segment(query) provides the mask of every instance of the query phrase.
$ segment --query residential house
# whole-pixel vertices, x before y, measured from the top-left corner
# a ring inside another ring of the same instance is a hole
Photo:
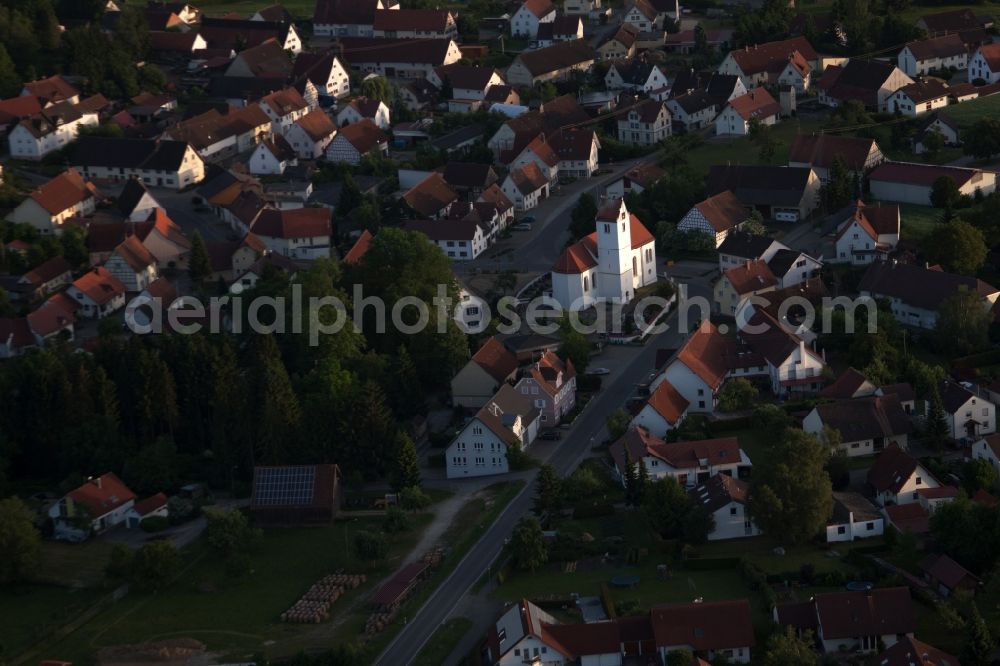
[[[95,478],[89,478],[86,482],[63,497],[51,506],[48,511],[48,517],[52,519],[57,537],[77,541],[85,539],[92,533],[102,533],[124,522],[127,514],[134,504],[137,496],[113,473],[109,472]]]
[[[550,183],[534,161],[513,169],[506,177],[501,187],[503,193],[514,205],[515,211],[524,211],[529,210],[537,206],[540,200],[548,197]]]
[[[810,167],[815,171],[821,182],[827,182],[830,170],[837,159],[842,160],[845,168],[857,177],[862,176],[886,159],[875,140],[870,138],[837,136],[826,134],[813,135],[797,134],[790,149],[788,167]]]
[[[509,471],[508,451],[513,445],[527,449],[536,437],[540,423],[540,409],[533,405],[531,399],[522,395],[508,384],[502,384],[497,392],[458,433],[445,451],[446,475],[448,479],[504,474]]]
[[[716,312],[734,316],[743,300],[755,295],[776,289],[780,284],[778,280],[772,273],[767,263],[759,260],[754,260],[725,270],[714,288],[714,304]]]
[[[801,36],[783,40],[731,50],[717,69],[718,73],[739,76],[747,89],[762,85],[781,86],[792,86],[800,94],[809,89],[812,72],[819,59],[815,50],[805,37]]]
[[[981,459],[988,461],[994,468],[1000,471],[1000,435],[996,434],[992,434],[981,438],[971,444],[969,457],[974,460]]]
[[[713,517],[713,527],[707,537],[709,541],[734,538],[756,536],[762,533],[750,516],[748,509],[749,483],[725,474],[716,474],[687,493],[694,504],[701,507]]]
[[[572,411],[576,404],[576,372],[570,359],[563,361],[554,352],[548,351],[543,353],[537,361],[521,370],[515,389],[518,393],[529,398],[540,412],[541,425],[548,427],[558,425],[566,414]]]
[[[570,128],[561,130],[554,134],[549,135],[547,142],[558,159],[558,173],[561,180],[571,179],[591,178],[598,168],[598,160],[600,145],[597,133],[593,129],[587,128]]]
[[[956,440],[968,438],[974,441],[996,432],[996,406],[984,397],[978,395],[962,384],[951,380],[944,380],[938,387],[938,393],[941,399],[948,424],[950,437]]]
[[[589,307],[599,302],[627,303],[632,300],[638,289],[657,282],[655,239],[639,218],[629,212],[623,200],[611,200],[599,210],[595,223],[596,231],[564,249],[552,269],[552,295],[564,310],[575,310]]]
[[[253,149],[259,142],[269,137],[272,129],[271,118],[260,108],[255,105],[238,108],[228,108],[225,114],[214,108],[183,121],[169,128],[164,134],[164,138],[187,142],[204,160],[218,162]]]
[[[491,165],[478,163],[450,161],[443,166],[442,176],[449,186],[465,200],[474,201],[487,189],[498,181],[497,173]]]
[[[908,42],[898,54],[897,59],[899,69],[911,78],[949,69],[960,70],[967,69],[969,60],[968,51],[965,44],[960,35],[952,33],[922,40]]]
[[[509,165],[513,169],[532,163],[537,166],[550,184],[555,184],[559,176],[559,168],[560,160],[553,147],[546,139],[545,134],[538,134]]]
[[[317,0],[313,16],[313,34],[318,37],[336,37],[340,36],[369,37],[373,36],[375,12],[381,9],[399,10],[399,3],[394,0]]]
[[[779,289],[787,289],[797,285],[805,283],[818,276],[823,262],[802,252],[788,249],[782,249],[777,251],[767,264],[771,272],[778,281]]]
[[[672,33],[665,34],[664,50],[670,53],[689,55],[693,54],[699,46],[695,28]],[[706,28],[702,26],[704,33],[704,44],[711,49],[716,49],[722,52],[728,51],[733,41],[734,30],[730,28]]]
[[[917,27],[927,31],[928,35],[935,36],[953,33],[959,34],[969,49],[989,41],[987,30],[993,27],[993,21],[991,17],[978,15],[971,9],[964,8],[922,15],[916,22]]]
[[[466,408],[481,408],[497,391],[501,385],[514,379],[518,368],[518,362],[515,356],[498,341],[495,336],[490,336],[451,381],[452,401],[454,405]]]
[[[532,39],[536,38],[540,24],[554,21],[556,17],[556,8],[550,0],[525,0],[510,19],[510,34],[515,37],[527,37]]]
[[[869,174],[870,191],[873,198],[885,201],[915,204],[925,206],[931,205],[931,195],[934,182],[939,178],[945,176],[952,178],[957,186],[960,194],[974,196],[977,190],[984,195],[990,194],[996,190],[996,172],[982,169],[904,162],[884,162]]]
[[[337,124],[342,127],[359,121],[366,118],[374,122],[379,129],[386,131],[390,129],[391,125],[389,108],[380,100],[360,97],[352,100],[338,111],[336,118]]]
[[[639,32],[637,28],[628,23],[622,23],[615,32],[596,49],[601,60],[621,60],[633,57],[636,52],[636,43]]]
[[[458,32],[455,13],[447,10],[427,9],[376,9],[373,24],[373,36],[379,38],[422,39],[433,38],[454,39],[458,38]]]
[[[157,264],[156,259],[146,248],[136,235],[130,235],[117,247],[112,252],[104,267],[110,274],[124,285],[126,291],[130,293],[137,293],[142,291],[157,278]]]
[[[140,237],[143,245],[156,260],[156,264],[159,269],[170,268],[187,268],[191,247],[191,243],[178,225],[169,218],[165,210],[161,208],[154,208],[147,216],[143,231],[144,235],[134,234]]]
[[[25,300],[30,301],[45,297],[64,286],[72,282],[72,268],[68,261],[62,256],[54,256],[31,269],[18,278],[15,286],[20,297]]]
[[[563,10],[566,14],[573,15],[589,15],[593,12],[599,12],[601,9],[601,0],[565,0],[563,4]]]
[[[34,311],[29,313],[25,318],[34,341],[39,346],[44,345],[47,341],[58,337],[65,340],[72,341],[74,336],[74,326],[76,322],[74,304],[66,299],[64,294],[56,294]]]
[[[662,381],[649,397],[639,412],[632,420],[632,424],[639,426],[655,436],[663,438],[668,431],[679,426],[685,415],[690,403],[677,391],[669,381]]]
[[[884,261],[890,253],[894,251],[899,242],[901,223],[900,209],[898,205],[870,206],[859,200],[855,206],[853,213],[838,226],[834,242],[834,257],[828,260],[834,263],[850,263],[856,265],[864,265],[879,261]]]
[[[913,502],[906,504],[885,506],[881,510],[887,524],[902,533],[911,533],[919,537],[926,537],[930,533],[929,521],[930,515],[920,502]]]
[[[126,527],[131,528],[140,527],[143,520],[154,517],[167,518],[169,514],[167,495],[161,492],[142,500],[136,501],[126,515]]]
[[[784,244],[767,236],[760,236],[740,231],[731,231],[718,247],[720,272],[724,272],[731,267],[744,264],[749,261],[761,260],[767,263],[780,249],[789,249]]]
[[[889,98],[899,89],[914,82],[911,78],[893,64],[884,61],[853,58],[843,65],[827,65],[817,85],[819,92],[818,101],[827,106],[835,107],[848,100],[860,100],[868,110],[882,112],[887,110]]]
[[[992,43],[978,47],[969,61],[968,68],[968,81],[973,83],[979,80],[984,81],[987,85],[1000,82],[1000,44]]]
[[[920,79],[897,90],[887,101],[887,111],[892,112],[898,112],[905,116],[916,116],[949,105],[949,90],[948,85],[937,79]]]
[[[294,122],[308,114],[313,109],[310,105],[295,88],[286,88],[264,96],[258,103],[261,109],[271,119],[274,133],[284,134]]]
[[[609,91],[628,90],[638,92],[643,92],[652,96],[656,92],[669,90],[669,82],[666,75],[660,67],[641,58],[634,58],[629,60],[612,62],[608,69],[604,79],[606,87]]]
[[[357,165],[361,162],[361,158],[369,154],[376,153],[384,156],[388,154],[388,137],[371,120],[367,118],[340,129],[326,148],[326,159],[333,162],[342,162],[353,165]]]
[[[436,68],[429,78],[430,83],[440,90],[450,86],[452,99],[459,100],[472,100],[481,101],[486,99],[491,88],[505,85],[504,79],[498,70],[487,67],[467,65],[456,63]]]
[[[315,109],[294,121],[286,131],[284,138],[291,146],[298,159],[316,159],[324,155],[327,147],[333,140],[337,132],[337,128],[326,112],[320,109]]]
[[[681,219],[677,226],[677,230],[683,232],[697,232],[709,234],[714,238],[715,247],[719,248],[724,242],[730,233],[737,231],[750,217],[750,211],[732,192],[725,190],[698,203]]]
[[[99,122],[97,113],[86,109],[83,104],[73,104],[64,101],[49,106],[18,122],[7,136],[10,155],[15,158],[36,161],[49,154],[64,148],[77,138],[80,128],[97,126]]]
[[[670,361],[663,372],[654,379],[650,387],[651,391],[655,392],[663,381],[669,381],[689,404],[689,412],[713,412],[717,401],[717,393],[728,373],[728,358],[731,354],[731,341],[724,337],[711,322],[706,320],[695,331],[691,333]]]
[[[605,199],[617,199],[624,198],[627,193],[641,193],[665,176],[666,172],[656,164],[642,163],[625,172],[623,176],[606,187],[604,193]]]
[[[98,266],[81,276],[68,287],[65,293],[76,305],[79,312],[86,318],[102,318],[125,306],[125,285],[105,268]]]
[[[230,62],[225,72],[226,77],[243,77],[270,78],[278,80],[286,79],[291,76],[294,70],[293,63],[289,55],[276,40],[272,38],[257,45],[246,49],[237,54]]]
[[[377,38],[348,38],[339,39],[342,50],[342,57],[353,67],[365,74],[372,73],[391,78],[410,79],[428,79],[436,68],[458,62],[463,57],[457,45],[452,39],[426,38],[421,40]]]
[[[817,436],[822,435],[825,428],[831,428],[840,434],[841,441],[838,448],[849,457],[875,454],[895,445],[902,449],[907,447],[908,436],[913,430],[912,423],[895,395],[880,396],[876,395],[820,404],[816,405],[803,420],[802,429]]]
[[[650,613],[656,649],[662,662],[666,663],[669,653],[676,651],[694,652],[705,655],[707,659],[725,659],[730,663],[750,663],[751,651],[755,643],[750,603],[747,599],[728,601],[701,601],[655,606]]]
[[[942,111],[935,111],[922,121],[918,126],[913,139],[913,149],[916,154],[923,154],[928,152],[928,143],[926,139],[930,133],[935,132],[940,133],[944,141],[944,145],[952,147],[961,145],[959,125],[949,116]]]
[[[654,145],[672,135],[672,117],[669,109],[665,103],[649,99],[641,101],[618,119],[618,140],[629,145]]]
[[[206,172],[203,160],[188,143],[179,141],[115,138],[85,136],[78,140],[71,163],[85,178],[97,180],[101,179],[119,182],[138,177],[145,185],[163,187],[179,190],[202,181]]]
[[[610,452],[614,461],[616,474],[624,486],[627,473],[627,460],[637,467],[640,463],[645,467],[650,479],[657,480],[668,476],[675,479],[681,486],[692,488],[707,481],[712,477],[723,474],[736,479],[748,472],[753,463],[740,446],[737,437],[690,441],[665,442],[640,426],[633,426],[619,440],[612,444]]]
[[[248,160],[250,174],[259,175],[282,175],[287,168],[297,164],[297,157],[295,152],[284,137],[277,135],[270,139],[265,139],[259,143]]]
[[[622,24],[632,27],[636,33],[643,32],[652,32],[663,27],[663,23],[662,18],[656,8],[647,0],[631,0],[625,9],[622,18]]]
[[[231,283],[243,275],[262,257],[267,254],[268,249],[254,234],[248,233],[241,240],[233,241],[207,241],[206,246],[211,262],[212,272],[207,281],[212,282],[222,280],[227,283]]]
[[[736,321],[741,325],[737,335],[737,353],[728,360],[731,376],[748,376],[761,375],[769,381],[771,391],[775,396],[805,395],[817,393],[823,385],[822,375],[826,364],[823,356],[807,345],[804,339],[789,330],[788,322],[780,320],[767,309],[754,307],[750,317],[741,316]]]
[[[153,210],[162,206],[148,190],[141,180],[134,178],[127,181],[116,201],[116,209],[130,221],[138,221],[147,219]]]
[[[418,215],[427,219],[441,219],[447,217],[450,206],[458,200],[458,195],[438,172],[432,172],[403,195],[403,201]]]
[[[149,30],[150,50],[154,55],[169,58],[176,56],[191,59],[196,52],[204,52],[208,47],[208,42],[199,34],[195,32],[185,32]]]
[[[926,489],[936,489],[942,485],[926,467],[896,444],[892,443],[888,445],[868,471],[867,482],[873,491],[876,502],[881,506],[892,504],[901,505],[919,502],[919,491]]]
[[[484,189],[478,198],[477,203],[487,203],[493,206],[497,213],[498,223],[505,228],[514,218],[515,205],[506,195],[501,188],[499,184],[495,183]]]
[[[885,521],[876,508],[869,500],[859,493],[853,492],[835,492],[833,494],[833,513],[826,526],[826,543],[852,541],[859,539],[880,536],[884,533]]]
[[[855,592],[834,592],[817,594],[808,601],[780,603],[774,607],[773,616],[778,625],[794,627],[798,632],[812,631],[816,637],[824,653],[833,654],[851,652],[872,653],[893,647],[896,643],[912,637],[918,623],[908,587],[894,587]]]
[[[575,72],[588,72],[595,61],[595,53],[586,41],[582,39],[556,43],[548,47],[531,51],[525,51],[518,54],[505,73],[508,84],[529,87],[541,82],[553,82],[565,80]]]
[[[28,224],[43,234],[61,233],[64,223],[70,218],[88,216],[95,212],[97,200],[101,196],[92,183],[87,182],[76,169],[70,168],[36,189],[13,210],[6,216],[6,221],[15,224]]]
[[[200,20],[199,33],[208,43],[210,49],[220,49],[247,50],[272,39],[284,50],[297,55],[303,51],[303,40],[296,30],[294,22],[283,17],[273,21],[257,19],[242,19],[231,16],[215,17],[202,16]],[[287,14],[281,7],[276,8]]]
[[[331,257],[331,225],[332,211],[324,207],[307,207],[281,210],[266,207],[254,220],[249,229],[267,248],[271,253],[283,256],[293,260],[308,260]]]
[[[958,658],[922,641],[907,636],[899,640],[896,644],[877,655],[873,655],[866,664],[866,666],[953,666],[959,663]]]
[[[321,54],[317,53],[300,53],[295,60],[291,76],[297,80],[306,76],[315,86],[319,95],[333,99],[340,99],[350,94],[350,85],[349,76],[345,67],[338,57],[330,53]]]
[[[975,278],[948,273],[939,269],[895,262],[877,262],[870,265],[863,276],[858,288],[861,295],[878,299],[883,298],[889,300],[892,313],[903,324],[929,330],[935,330],[939,308],[946,300],[964,289],[979,293],[985,310],[992,308],[1000,293],[995,287]]]
[[[927,555],[921,562],[920,567],[924,572],[924,578],[941,597],[947,598],[957,591],[964,592],[973,596],[980,584],[979,579],[946,554],[931,554]]]
[[[66,102],[70,104],[77,104],[80,100],[80,91],[60,75],[54,75],[49,77],[25,83],[20,95],[40,98],[46,106],[62,102]]]
[[[731,100],[746,94],[747,90],[739,76],[714,74],[703,87],[688,88],[682,81],[679,86],[676,80],[670,92],[671,97],[667,102],[675,123],[689,131],[706,127],[713,122],[719,111]]]
[[[795,222],[808,218],[819,205],[821,183],[815,172],[810,168],[789,167],[724,165],[711,167],[707,181],[707,190],[710,195],[729,190],[744,204],[756,207],[764,216],[778,221]]]
[[[444,219],[440,220],[410,220],[403,225],[405,230],[421,232],[442,249],[446,256],[454,260],[465,261],[474,259],[489,247],[490,239],[490,230],[488,225],[475,220],[457,219]]]
[[[583,22],[579,15],[573,16],[565,15],[557,15],[554,21],[540,23],[535,39],[536,48],[543,48],[562,41],[571,41],[584,38]]]
[[[538,108],[519,115],[504,122],[486,143],[496,158],[503,164],[510,164],[530,142],[541,134],[551,134],[565,127],[585,123],[592,118],[579,104],[575,95],[565,95],[542,104]]]
[[[716,135],[745,135],[749,133],[752,121],[756,121],[764,125],[775,125],[781,112],[781,107],[765,88],[754,88],[744,95],[731,99],[715,121]]]

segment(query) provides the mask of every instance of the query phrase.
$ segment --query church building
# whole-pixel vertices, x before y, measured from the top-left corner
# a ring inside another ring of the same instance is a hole
[[[597,230],[564,250],[552,270],[552,290],[554,298],[564,310],[579,310],[588,308],[600,301],[627,303],[633,299],[636,289],[657,281],[655,238],[638,218],[629,212],[622,199],[612,199],[599,211],[596,221]]]

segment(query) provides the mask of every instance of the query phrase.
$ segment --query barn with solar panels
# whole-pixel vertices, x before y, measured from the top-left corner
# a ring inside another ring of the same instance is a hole
[[[271,466],[256,467],[254,471],[253,489],[251,501],[251,512],[257,524],[276,525],[320,524],[332,522],[340,506],[341,498],[341,474],[338,466],[333,464],[323,465]]]

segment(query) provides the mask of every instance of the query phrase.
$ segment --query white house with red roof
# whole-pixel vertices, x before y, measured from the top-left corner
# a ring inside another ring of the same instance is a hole
[[[1000,44],[994,43],[983,45],[976,49],[968,64],[968,81],[973,82],[978,79],[984,80],[988,85],[1000,81]]]
[[[732,342],[719,333],[713,324],[706,320],[699,328],[690,335],[668,364],[662,373],[653,380],[651,390],[655,392],[662,382],[669,381],[689,404],[690,412],[714,412],[717,394],[729,372],[729,360]]]
[[[89,480],[62,498],[50,507],[48,513],[54,524],[56,537],[76,541],[85,539],[92,533],[101,533],[125,521],[127,515],[135,503],[136,496],[115,474],[110,472]]]
[[[454,405],[469,408],[480,408],[493,396],[502,384],[515,378],[518,366],[517,357],[494,337],[490,337],[455,376],[451,381],[452,401]]]
[[[628,304],[634,297],[636,290],[657,281],[655,239],[639,219],[629,212],[623,200],[616,199],[609,202],[599,211],[596,221],[597,230],[564,250],[552,270],[553,297],[564,310],[578,310],[588,308],[601,300]]]
[[[187,268],[191,247],[191,243],[177,224],[171,220],[164,209],[156,207],[149,215],[146,221],[154,224],[141,243],[154,256],[158,268]]]
[[[160,517],[167,518],[169,513],[168,506],[168,500],[167,495],[161,492],[149,497],[135,502],[126,514],[126,527],[132,528],[139,527],[142,521],[151,517]]]
[[[98,266],[81,276],[68,287],[64,294],[77,306],[78,311],[84,318],[101,318],[114,312],[124,306],[126,288],[123,283],[102,266]]]
[[[285,132],[285,138],[300,159],[316,159],[323,155],[327,147],[337,133],[337,128],[326,112],[321,109],[316,109],[295,121]]]
[[[115,248],[110,257],[105,263],[104,267],[110,274],[124,285],[127,292],[134,293],[142,291],[157,278],[157,264],[156,259],[145,247],[136,235],[130,235]]]
[[[940,488],[942,485],[930,471],[896,444],[890,444],[876,459],[874,464],[868,469],[867,482],[873,492],[875,500],[881,507],[893,504],[900,505],[920,502],[920,491]]]
[[[895,249],[899,242],[901,223],[900,209],[898,205],[870,206],[859,200],[852,215],[841,223],[836,233],[834,244],[834,256],[830,261],[837,263],[850,263],[856,265],[867,265],[878,259],[884,259]]]
[[[559,424],[564,416],[576,406],[576,372],[569,358],[564,361],[552,351],[546,351],[535,363],[522,370],[521,376],[514,389],[523,396],[530,399],[534,407],[540,410],[541,425],[549,427]]]
[[[266,208],[255,218],[249,231],[261,240],[270,252],[282,255],[291,259],[301,259],[305,260],[330,257],[331,245],[331,209],[317,208],[278,209]]]
[[[723,110],[715,120],[716,135],[730,135],[743,136],[749,133],[751,122],[755,120],[765,125],[775,125],[782,110],[780,106],[766,88],[760,87],[751,90],[745,94],[730,100]]]
[[[704,440],[673,442],[668,443],[641,427],[633,427],[609,448],[619,478],[624,486],[628,459],[636,466],[641,463],[645,467],[650,479],[673,478],[681,485],[692,488],[718,474],[726,474],[735,478],[752,466],[752,462],[740,446],[737,437],[728,437]]]
[[[709,234],[715,238],[715,247],[721,246],[730,232],[737,230],[750,218],[750,211],[730,190],[725,190],[696,204],[681,220],[677,226],[678,231],[694,231]]]
[[[60,233],[67,218],[91,215],[95,210],[99,194],[93,184],[85,180],[76,169],[70,168],[33,191],[30,196],[19,204],[6,218],[8,222],[19,224],[29,224],[43,234]]]
[[[528,37],[533,39],[538,35],[539,24],[547,22],[554,22],[557,14],[555,5],[549,0],[526,0],[510,18],[510,31],[512,36]]]
[[[651,394],[639,412],[632,420],[632,424],[639,426],[660,437],[665,437],[668,431],[679,426],[686,414],[690,404],[669,381],[663,381]]]
[[[365,118],[370,119],[380,130],[387,131],[391,128],[390,110],[385,103],[377,99],[370,99],[366,97],[359,97],[344,105],[337,114],[336,119],[338,125],[342,127],[359,121]]]

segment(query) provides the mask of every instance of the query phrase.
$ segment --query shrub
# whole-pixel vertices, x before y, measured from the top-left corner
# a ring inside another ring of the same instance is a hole
[[[407,531],[410,527],[410,522],[405,512],[400,508],[396,506],[391,506],[386,510],[385,517],[382,524],[384,531],[388,533],[397,533]]]
[[[170,526],[170,520],[164,516],[150,516],[140,521],[139,527],[146,532],[153,533],[161,531]]]
[[[364,531],[359,531],[354,538],[354,553],[361,559],[369,561],[382,560],[388,553],[388,542],[383,534]]]

